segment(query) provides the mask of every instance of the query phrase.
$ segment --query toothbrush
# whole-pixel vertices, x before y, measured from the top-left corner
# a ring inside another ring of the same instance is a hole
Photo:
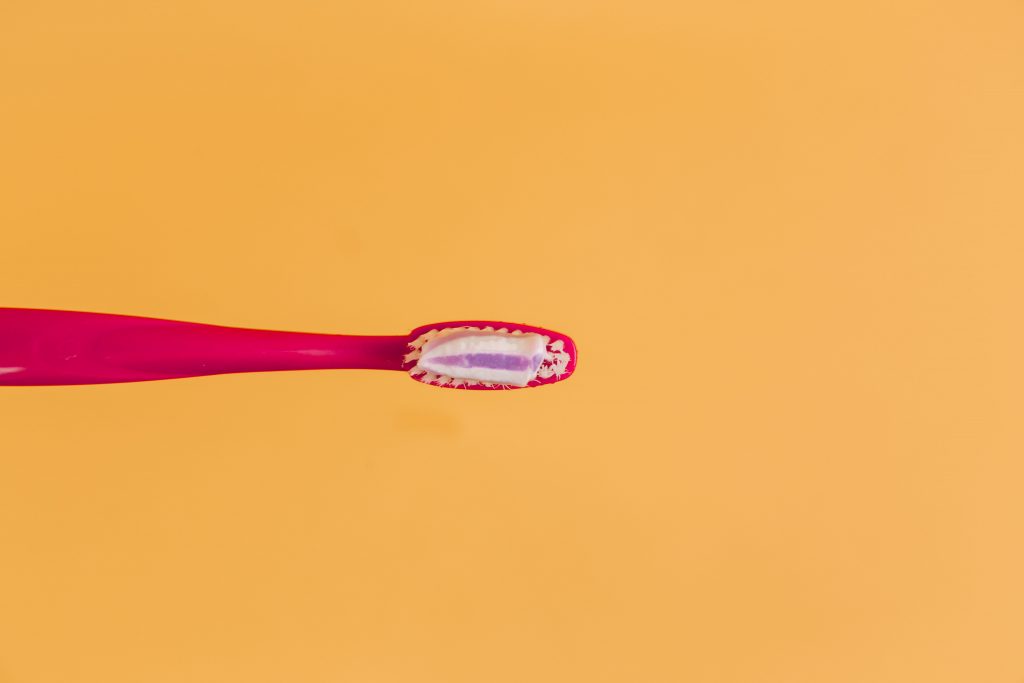
[[[539,386],[567,379],[576,368],[576,347],[568,336],[543,328],[493,321],[453,321],[418,327],[406,336],[364,336],[303,333],[227,327],[133,316],[41,309],[0,308],[0,385],[21,386],[123,383],[233,373],[293,370],[338,369],[367,369],[403,371],[421,383],[457,389],[492,390]]]

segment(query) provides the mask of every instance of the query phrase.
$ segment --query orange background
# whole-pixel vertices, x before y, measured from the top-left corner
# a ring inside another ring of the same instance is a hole
[[[501,393],[432,390],[395,373],[327,372],[217,377],[138,385],[0,390],[0,680],[4,683],[510,682],[927,683],[1024,680],[1024,431],[1021,424],[1024,273],[1024,7],[1018,2],[869,2],[336,1],[7,2],[0,3],[0,293],[3,305],[111,311],[234,325],[330,332],[399,333],[429,321],[476,317],[528,322],[572,333],[582,350],[577,376],[551,388]]]

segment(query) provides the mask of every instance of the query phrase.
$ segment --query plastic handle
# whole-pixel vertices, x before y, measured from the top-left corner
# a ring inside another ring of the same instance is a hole
[[[116,383],[247,372],[349,368],[400,370],[408,338],[404,336],[358,336],[299,333],[226,327],[131,316],[34,309],[0,308],[0,385],[43,385]]]

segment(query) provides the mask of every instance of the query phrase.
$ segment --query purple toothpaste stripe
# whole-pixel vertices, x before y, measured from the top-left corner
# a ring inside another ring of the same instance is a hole
[[[478,354],[468,354],[437,357],[432,360],[437,363],[453,367],[498,369],[503,370],[518,371],[538,368],[543,356],[528,357],[508,354]]]

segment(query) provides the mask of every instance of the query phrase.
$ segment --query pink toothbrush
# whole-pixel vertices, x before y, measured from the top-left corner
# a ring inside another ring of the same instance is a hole
[[[0,308],[0,385],[69,385],[132,382],[231,373],[291,370],[336,369],[372,369],[405,371],[422,383],[461,389],[510,389],[554,383],[572,375],[576,364],[576,348],[570,337],[546,329],[516,324],[482,321],[457,321],[419,327],[406,336],[361,336],[301,333],[235,328],[132,316],[35,309]]]

